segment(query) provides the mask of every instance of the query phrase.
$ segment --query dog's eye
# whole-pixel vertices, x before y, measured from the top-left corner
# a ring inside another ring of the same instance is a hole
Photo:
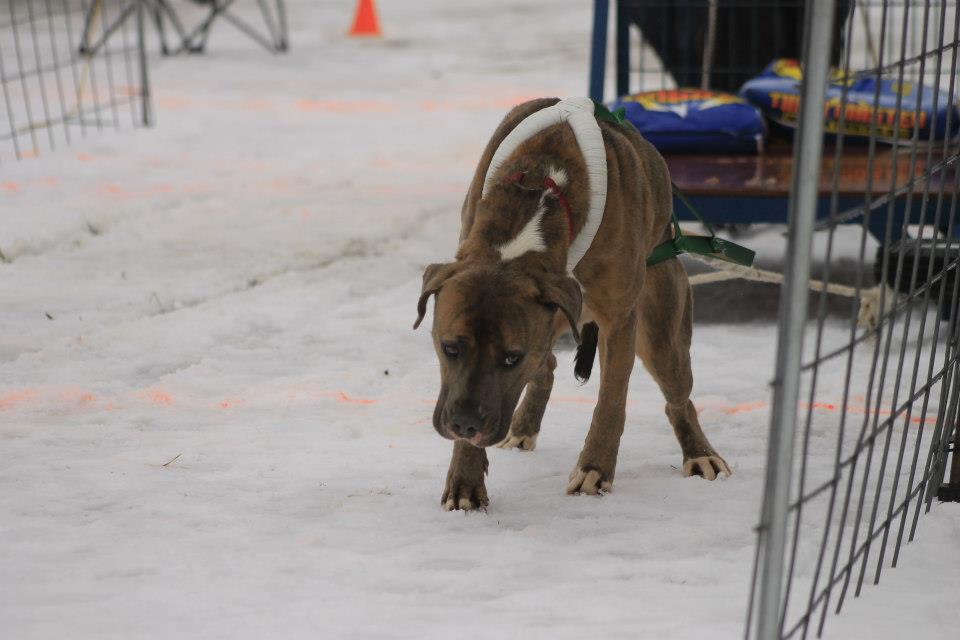
[[[504,358],[503,362],[505,366],[509,367],[513,367],[517,365],[523,358],[523,353],[507,353]]]
[[[444,354],[452,358],[457,357],[460,353],[460,349],[458,345],[454,343],[445,343],[447,342],[441,344],[441,348]]]

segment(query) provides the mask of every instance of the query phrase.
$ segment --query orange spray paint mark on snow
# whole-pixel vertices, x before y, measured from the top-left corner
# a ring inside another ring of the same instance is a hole
[[[765,401],[754,401],[737,404],[731,406],[709,407],[729,415],[733,415],[761,410],[769,408],[769,403]],[[812,403],[801,403],[799,408],[826,412],[839,413],[844,411],[843,406],[830,402],[816,402]],[[849,415],[863,415],[868,413],[868,408],[862,405],[848,404],[844,412]],[[923,418],[916,416],[911,416],[910,423],[915,424],[936,424],[936,418]],[[888,408],[883,408],[875,411],[877,416],[890,416],[894,412]],[[870,408],[869,413],[875,413]]]
[[[245,399],[238,397],[233,397],[229,398],[224,398],[215,405],[222,409],[228,409],[235,408],[241,406],[245,404]]]
[[[150,389],[145,392],[148,400],[157,405],[173,405],[173,396],[165,390],[158,388]]]
[[[846,409],[846,413],[852,415],[864,415],[869,413],[886,417],[891,416],[895,413],[889,408],[883,408],[875,410],[862,405],[848,405]],[[818,403],[811,405],[805,403],[801,405],[804,408],[811,406],[815,409],[831,411],[841,411],[841,407],[828,403]],[[932,425],[936,424],[936,417],[930,417],[910,416],[910,424],[923,424]],[[897,420],[901,419],[898,415]],[[902,411],[902,415],[906,414]]]
[[[337,396],[337,401],[343,403],[358,404],[367,405],[376,403],[376,400],[372,399],[364,398],[353,398],[349,396],[344,392],[340,391]]]
[[[756,401],[750,402],[742,403],[727,407],[719,409],[724,413],[731,415],[765,409],[769,405],[764,401]]]
[[[5,181],[0,183],[0,191],[6,192],[12,194],[17,193],[32,187],[52,188],[59,184],[59,180],[55,177],[49,176],[44,176],[28,182]]]
[[[323,397],[335,399],[339,403],[351,404],[370,405],[374,404],[378,402],[376,399],[366,398],[358,398],[352,397],[343,391],[329,391],[327,392],[315,392],[312,397]]]
[[[74,403],[81,406],[89,405],[97,400],[97,398],[93,393],[88,391],[73,390],[62,393],[62,397],[67,402]]]
[[[37,397],[38,393],[35,389],[20,389],[0,395],[0,410],[4,410],[11,409],[15,407],[32,401]]]

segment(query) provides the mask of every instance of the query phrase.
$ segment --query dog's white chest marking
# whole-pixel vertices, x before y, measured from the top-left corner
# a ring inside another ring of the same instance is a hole
[[[482,195],[486,195],[491,185],[492,178],[517,148],[530,137],[553,125],[566,122],[572,129],[585,162],[588,176],[589,206],[587,217],[579,233],[573,239],[567,254],[567,271],[571,273],[590,247],[602,220],[606,197],[607,180],[606,154],[601,131],[594,115],[594,103],[588,98],[567,98],[552,106],[532,114],[519,123],[504,139],[493,156],[486,174]],[[498,248],[503,260],[513,259],[529,251],[542,251],[546,249],[540,228],[543,212],[542,202],[540,207],[515,238]],[[567,178],[565,170],[561,168],[551,171],[550,176],[558,185],[564,184]]]
[[[546,245],[543,238],[540,224],[545,213],[546,209],[541,205],[532,217],[512,240],[498,247],[502,260],[510,260],[518,257],[530,251],[541,252],[546,250]]]

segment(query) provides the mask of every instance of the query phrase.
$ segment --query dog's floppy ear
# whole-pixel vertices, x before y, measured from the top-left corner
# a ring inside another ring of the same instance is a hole
[[[438,292],[444,282],[460,269],[460,265],[457,261],[452,263],[436,263],[428,265],[424,271],[422,288],[417,307],[418,316],[413,326],[414,330],[418,328],[422,321],[426,312],[427,302],[430,297]]]
[[[570,324],[575,340],[579,344],[581,340],[578,325],[582,307],[582,293],[580,285],[574,278],[567,276],[561,276],[550,274],[541,280],[540,285],[541,296],[540,301],[544,304],[559,309],[565,316]]]

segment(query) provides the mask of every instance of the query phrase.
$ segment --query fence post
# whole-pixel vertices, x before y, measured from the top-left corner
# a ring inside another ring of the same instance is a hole
[[[138,61],[139,59],[141,94],[142,122],[143,126],[149,126],[153,124],[151,114],[151,99],[149,81],[147,53],[146,48],[145,25],[145,2],[140,1],[137,7]]]
[[[796,138],[789,213],[789,229],[785,271],[779,306],[777,351],[764,493],[760,524],[759,587],[757,624],[754,637],[758,640],[771,640],[781,636],[783,575],[786,542],[788,507],[797,419],[803,340],[807,314],[811,250],[819,190],[823,136],[823,108],[828,78],[834,16],[834,0],[812,0],[806,6],[800,116]]]

